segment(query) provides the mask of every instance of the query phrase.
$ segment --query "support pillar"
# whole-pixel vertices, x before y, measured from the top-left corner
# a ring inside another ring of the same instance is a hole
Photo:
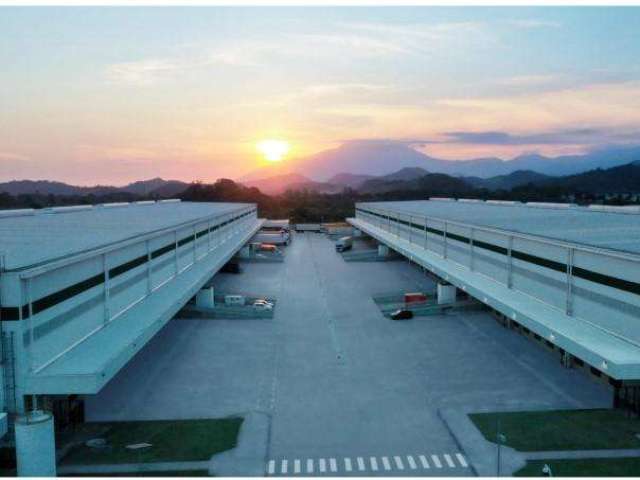
[[[360,229],[354,228],[353,231],[353,236],[356,237],[361,237],[362,235],[362,231]]]
[[[214,295],[214,287],[207,287],[200,290],[196,295],[196,306],[204,308],[212,308],[215,306]]]
[[[568,368],[572,368],[573,364],[573,355],[565,351],[562,354],[561,360],[563,367]]]
[[[249,245],[246,245],[242,247],[239,253],[239,257],[242,258],[247,259],[251,257],[251,249]]]
[[[15,422],[15,435],[17,466],[17,475],[23,477],[56,477],[56,457],[53,414],[40,410],[33,410],[24,415],[18,417]]]
[[[388,257],[389,255],[389,248],[388,246],[383,244],[379,244],[378,247],[378,256],[381,257]]]
[[[445,304],[454,303],[456,300],[457,290],[455,286],[448,283],[438,283],[437,288],[437,304]]]

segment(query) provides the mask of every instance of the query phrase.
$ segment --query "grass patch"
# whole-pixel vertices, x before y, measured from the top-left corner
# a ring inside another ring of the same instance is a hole
[[[85,474],[58,475],[61,477],[136,477],[206,477],[210,475],[207,470],[182,470],[178,471],[155,471],[133,472],[125,472],[97,474],[93,473],[89,475]]]
[[[516,412],[503,412],[471,414],[470,418],[488,440],[496,443],[497,423],[499,419],[501,432],[506,436],[506,444],[520,451],[586,450],[595,449],[619,449],[640,448],[640,440],[634,436],[640,432],[640,419],[630,418],[621,410],[599,409],[571,410]]]
[[[99,449],[87,447],[84,443],[72,449],[62,460],[62,464],[100,464],[166,462],[173,461],[197,461],[208,460],[212,455],[235,447],[243,418],[224,418],[222,419],[207,419],[156,421],[118,422],[87,424],[91,427],[99,427],[105,432],[99,437],[106,439],[108,447]],[[151,443],[152,447],[136,450],[130,450],[125,446],[137,443]]]
[[[526,466],[513,475],[523,477],[542,476],[542,469],[545,463],[551,467],[554,476],[569,477],[607,477],[640,476],[640,458],[633,457],[631,458],[578,459],[554,460],[542,460],[528,461]]]

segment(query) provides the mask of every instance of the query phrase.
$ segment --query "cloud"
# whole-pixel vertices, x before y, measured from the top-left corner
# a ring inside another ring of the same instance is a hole
[[[146,86],[156,83],[163,75],[180,70],[180,66],[173,62],[168,60],[158,59],[149,59],[140,61],[126,62],[109,65],[106,72],[109,81],[116,83],[140,86]]]
[[[0,151],[0,161],[19,162],[25,162],[31,160],[30,157],[12,152],[4,152]]]
[[[134,86],[149,86],[178,75],[183,75],[192,70],[212,67],[218,65],[223,66],[254,67],[260,64],[256,59],[259,53],[269,49],[269,46],[249,42],[245,44],[216,49],[199,55],[190,57],[184,53],[179,57],[169,58],[144,59],[138,61],[124,62],[108,65],[106,69],[106,77],[111,83]]]
[[[550,85],[561,81],[564,77],[560,75],[552,74],[548,74],[546,75],[525,75],[515,76],[498,79],[496,83],[500,85],[511,87],[529,87]]]
[[[278,57],[309,58],[309,52],[313,52],[314,56],[333,60],[349,55],[353,57],[369,57],[403,55],[446,55],[452,51],[463,52],[467,49],[486,45],[494,39],[486,25],[479,22],[457,22],[426,24],[399,24],[357,22],[353,23],[337,23],[332,30],[299,32],[283,31],[266,39],[245,38],[211,48],[190,44],[181,46],[181,54],[170,57],[143,59],[112,64],[106,67],[106,76],[110,83],[134,86],[149,86],[193,70],[215,66],[242,67],[255,67],[269,65]]]
[[[550,131],[523,133],[514,133],[506,131],[460,131],[442,132],[431,137],[421,138],[372,138],[350,139],[343,140],[343,143],[376,144],[394,144],[415,147],[426,147],[432,145],[466,145],[489,146],[533,146],[550,145],[554,146],[573,145],[591,146],[634,143],[640,143],[640,129],[623,131],[604,128],[577,128],[575,129],[562,129]]]
[[[604,141],[605,137],[610,139],[611,135],[610,131],[592,128],[581,128],[539,133],[523,134],[514,134],[503,131],[478,131],[480,132],[467,131],[445,132],[444,135],[448,139],[444,143],[491,145],[547,145],[597,143]]]
[[[537,19],[514,19],[506,22],[510,25],[517,28],[524,29],[553,28],[559,28],[563,25],[560,22]]]
[[[455,22],[428,24],[398,24],[367,22],[344,22],[335,24],[335,31],[328,33],[315,33],[293,34],[293,37],[304,43],[316,43],[321,47],[337,47],[341,49],[348,49],[349,53],[370,56],[379,56],[403,54],[423,55],[428,54],[442,54],[447,49],[460,49],[464,47],[474,48],[485,44],[493,38],[485,24],[480,22]]]

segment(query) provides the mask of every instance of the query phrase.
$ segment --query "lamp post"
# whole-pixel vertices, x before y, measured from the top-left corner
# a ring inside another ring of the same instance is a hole
[[[501,448],[502,444],[506,443],[507,439],[506,435],[501,433],[500,425],[500,421],[498,418],[497,423],[497,433],[496,437],[497,441],[497,477],[500,477],[501,463]]]

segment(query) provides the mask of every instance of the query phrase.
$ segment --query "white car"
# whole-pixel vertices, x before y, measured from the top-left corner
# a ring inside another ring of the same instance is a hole
[[[265,299],[258,299],[253,303],[253,307],[259,310],[272,310],[274,305],[273,303]]]

